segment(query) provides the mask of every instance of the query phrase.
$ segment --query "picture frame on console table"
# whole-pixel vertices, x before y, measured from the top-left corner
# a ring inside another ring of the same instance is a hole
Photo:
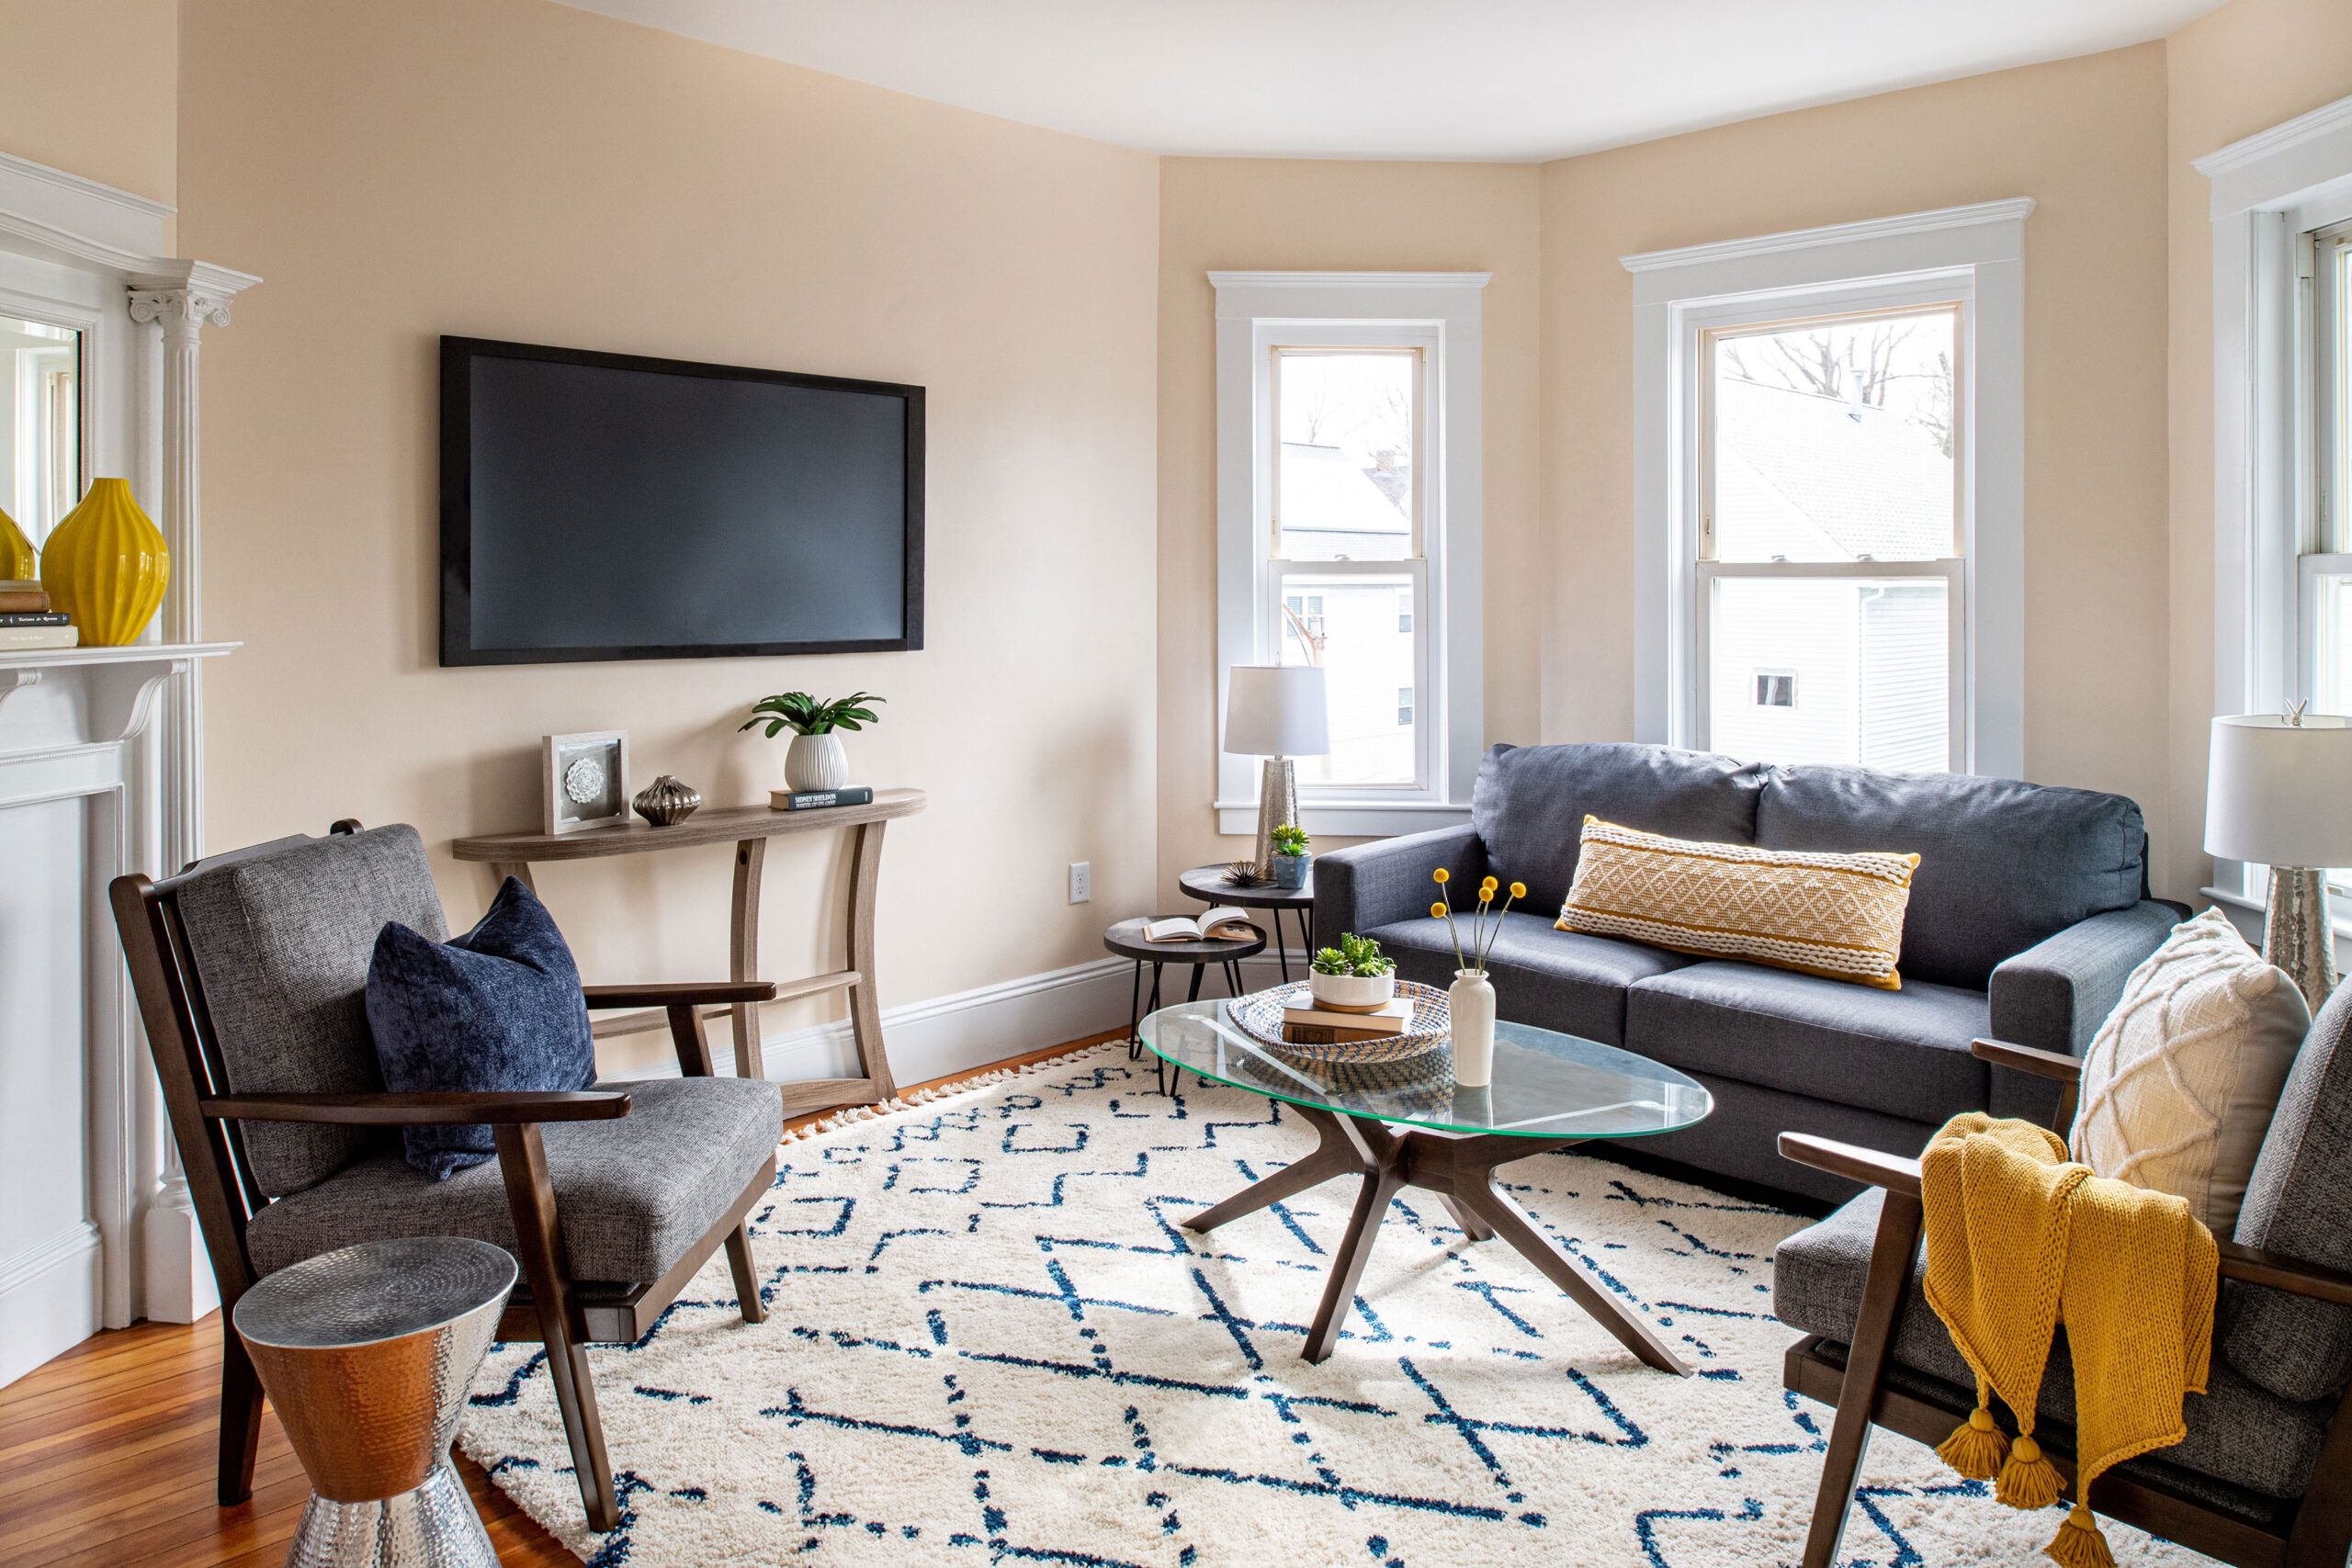
[[[542,799],[543,832],[553,835],[628,821],[630,795],[628,790],[627,731],[612,730],[543,736]]]

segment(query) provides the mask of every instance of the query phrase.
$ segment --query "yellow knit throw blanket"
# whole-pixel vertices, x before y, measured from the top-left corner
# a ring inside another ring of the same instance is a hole
[[[2184,1438],[2183,1396],[2206,1390],[2217,1274],[2216,1243],[2181,1198],[2094,1176],[2086,1166],[2068,1162],[2065,1142],[2037,1124],[1971,1112],[1951,1119],[1929,1144],[1921,1160],[1928,1296],[1976,1378],[1978,1407],[1937,1451],[1963,1477],[1996,1481],[1996,1498],[2016,1508],[2040,1508],[2060,1500],[2062,1479],[2032,1437],[2038,1396],[2057,1322],[2065,1322],[2075,1371],[2077,1444],[2076,1504],[2044,1552],[2066,1568],[2111,1568],[2113,1558],[2085,1500],[2094,1479],[2109,1467]],[[1989,1389],[2016,1416],[2020,1434],[2011,1445],[1987,1409]]]

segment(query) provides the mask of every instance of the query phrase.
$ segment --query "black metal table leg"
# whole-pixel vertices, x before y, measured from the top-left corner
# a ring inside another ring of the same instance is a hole
[[[1127,1043],[1130,1062],[1138,1060],[1142,1048],[1139,1033],[1141,986],[1143,962],[1139,959],[1135,961],[1131,990],[1130,1021]]]

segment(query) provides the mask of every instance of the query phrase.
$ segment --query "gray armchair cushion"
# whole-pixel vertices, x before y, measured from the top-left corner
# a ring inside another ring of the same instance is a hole
[[[1489,873],[1528,886],[1527,910],[1556,916],[1573,879],[1586,814],[1666,836],[1715,842],[1754,843],[1757,797],[1762,786],[1763,769],[1724,757],[1639,743],[1597,743],[1532,747],[1493,746],[1482,761],[1474,793],[1473,824],[1487,852]]]
[[[1897,992],[1730,961],[1708,961],[1638,981],[1627,998],[1625,1047],[1687,1071],[1702,1072],[1932,1124],[1984,1105],[1988,1070],[1970,1051],[1973,1039],[1984,1032],[1987,1009],[1984,993],[1910,980]]]
[[[2282,1400],[2215,1359],[2205,1396],[2190,1395],[2186,1404],[2187,1436],[2182,1443],[2123,1468],[2163,1472],[2173,1466],[2278,1499],[2301,1495],[2319,1452],[2331,1408]],[[1782,1324],[1842,1344],[1851,1342],[1883,1195],[1874,1190],[1781,1244],[1774,1257],[1773,1309]],[[1953,1393],[1973,1396],[1973,1378],[1920,1291],[1925,1264],[1921,1251],[1898,1318],[1891,1352],[1896,1361],[1951,1386]],[[2042,1380],[2038,1416],[2071,1427],[2075,1417],[2073,1366],[2062,1333]]]
[[[2352,985],[2339,987],[2321,1010],[2299,1054],[2265,1138],[2235,1228],[2234,1240],[2330,1269],[2352,1271]],[[2237,1371],[2286,1399],[2314,1399],[2335,1393],[2352,1374],[2352,1310],[2269,1288],[2230,1283],[2222,1293],[2218,1349]]]
[[[1489,971],[1497,989],[1498,1015],[1616,1045],[1624,1042],[1626,988],[1634,982],[1690,964],[1692,959],[1634,943],[1556,931],[1550,916],[1513,912],[1504,915],[1489,956]],[[1371,932],[1397,961],[1402,976],[1443,987],[1453,983],[1456,957],[1445,926],[1424,912],[1419,919],[1376,929]]]
[[[631,1111],[618,1120],[544,1124],[543,1134],[560,1228],[576,1280],[636,1283],[656,1280],[720,1219],[781,1137],[781,1103],[774,1084],[734,1077],[601,1083],[631,1095]],[[513,1250],[517,1245],[500,1166],[494,1159],[436,1181],[388,1151],[263,1208],[251,1221],[246,1242],[254,1269],[264,1275],[335,1247],[370,1240],[440,1235],[469,1235]]]
[[[1487,871],[1483,849],[1472,827],[1463,826],[1374,841],[1317,855],[1313,866],[1315,941],[1318,946],[1334,944],[1342,931],[1363,932],[1424,915],[1439,891],[1430,875],[1435,869],[1445,867],[1464,886],[1475,886]]]
[[[198,871],[178,891],[178,907],[232,1092],[345,1093],[384,1090],[366,1017],[364,993],[370,955],[383,923],[395,919],[437,942],[447,935],[443,912],[421,840],[412,827],[390,827],[307,840]],[[390,1141],[379,1130],[248,1122],[242,1130],[253,1177],[266,1194],[299,1192]]]
[[[1903,977],[1982,990],[1997,964],[2092,915],[2135,906],[2143,892],[2144,829],[2137,804],[2119,795],[1974,775],[1895,775],[1856,768],[1811,766],[1774,769],[1757,800],[1755,842],[1766,847],[1840,852],[1917,852],[1922,859],[1912,884],[1900,964]]]

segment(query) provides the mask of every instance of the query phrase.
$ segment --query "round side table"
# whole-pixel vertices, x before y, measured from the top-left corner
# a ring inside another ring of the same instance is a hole
[[[365,1243],[332,1251],[270,1274],[238,1299],[232,1319],[313,1489],[286,1562],[296,1568],[497,1568],[497,1556],[449,1457],[469,1385],[497,1332],[502,1309],[516,1280],[516,1263],[503,1248],[471,1238],[439,1236]]]
[[[1142,1048],[1136,1028],[1143,1014],[1159,1010],[1163,966],[1171,963],[1193,966],[1186,1000],[1198,1000],[1205,971],[1213,964],[1223,969],[1229,996],[1238,997],[1245,991],[1238,964],[1264,950],[1267,939],[1261,931],[1244,938],[1153,942],[1144,933],[1150,918],[1138,917],[1118,922],[1104,934],[1108,952],[1135,961],[1127,1047],[1131,1062],[1139,1059]],[[1156,1078],[1163,1094],[1171,1087],[1162,1064],[1155,1057]],[[1147,964],[1152,970],[1148,1003],[1143,1001],[1142,976]]]
[[[1179,880],[1183,894],[1212,906],[1223,905],[1272,910],[1272,940],[1285,984],[1290,980],[1283,926],[1283,912],[1293,911],[1297,917],[1303,951],[1311,956],[1314,950],[1312,919],[1315,898],[1312,865],[1304,886],[1296,890],[1282,890],[1270,882],[1247,887],[1238,886],[1226,879],[1227,864],[1196,867],[1182,873]]]

